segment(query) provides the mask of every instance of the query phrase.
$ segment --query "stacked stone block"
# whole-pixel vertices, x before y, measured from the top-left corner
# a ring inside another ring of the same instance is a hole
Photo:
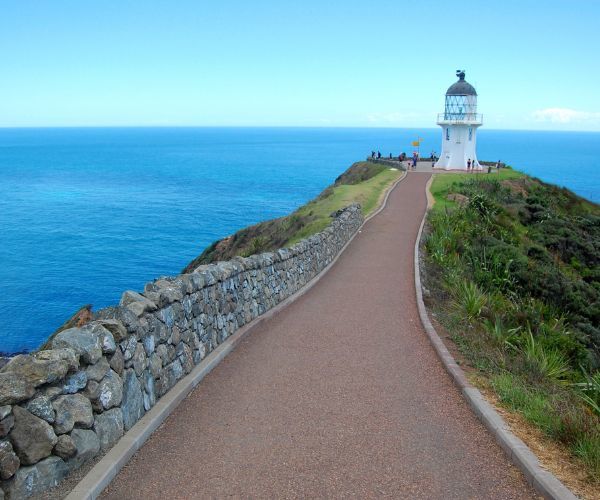
[[[81,466],[84,462],[109,449],[173,386],[238,329],[272,308],[302,288],[331,262],[362,224],[363,220],[359,205],[352,205],[332,215],[333,221],[325,230],[290,247],[276,251],[199,267],[191,274],[160,278],[146,285],[143,292],[125,291],[118,306],[105,308],[96,313],[93,321],[80,328],[72,328],[59,333],[51,340],[51,349],[13,357],[0,370],[0,498],[23,498],[55,486],[71,471]]]

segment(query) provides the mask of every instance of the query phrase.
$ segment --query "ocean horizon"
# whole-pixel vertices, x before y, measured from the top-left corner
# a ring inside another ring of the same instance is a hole
[[[0,249],[0,274],[4,292],[0,301],[0,352],[11,353],[34,350],[82,305],[92,303],[95,309],[118,303],[121,293],[128,289],[141,290],[144,284],[161,275],[175,275],[210,243],[252,223],[283,216],[315,197],[353,162],[364,159],[373,149],[385,156],[412,152],[411,141],[421,136],[423,156],[440,150],[441,134],[440,128],[264,127],[38,127],[34,128],[0,128],[0,225],[3,234]],[[566,187],[594,202],[600,201],[600,132],[492,130],[483,128],[478,131],[478,155],[480,160],[502,161],[543,181]]]

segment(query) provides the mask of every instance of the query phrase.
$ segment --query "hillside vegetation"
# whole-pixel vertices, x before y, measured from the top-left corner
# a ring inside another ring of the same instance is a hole
[[[520,413],[548,436],[566,445],[585,465],[592,481],[600,481],[600,207],[578,197],[566,189],[555,187],[508,169],[497,175],[442,175],[435,178],[431,188],[436,203],[428,218],[427,236],[424,241],[427,289],[431,290],[428,304],[472,366],[476,368],[504,405]]]
[[[340,176],[316,198],[287,216],[267,221],[245,228],[226,238],[214,242],[208,247],[181,272],[192,272],[198,265],[219,261],[228,260],[236,256],[245,256],[274,250],[291,245],[322,230],[329,225],[332,213],[353,203],[361,204],[363,214],[367,215],[375,209],[381,196],[390,185],[401,176],[401,172],[382,165],[365,162],[359,162],[354,164]]]

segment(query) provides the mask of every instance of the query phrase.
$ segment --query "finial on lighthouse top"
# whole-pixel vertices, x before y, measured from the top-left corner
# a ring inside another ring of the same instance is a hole
[[[465,77],[465,70],[457,70],[456,75],[460,80],[448,88],[446,95],[457,95],[466,96],[470,95],[477,96],[477,93],[473,86],[466,82]]]

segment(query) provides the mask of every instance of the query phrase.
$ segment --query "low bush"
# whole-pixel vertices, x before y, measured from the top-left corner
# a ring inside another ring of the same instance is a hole
[[[484,375],[504,405],[518,412],[552,438],[565,444],[587,467],[594,479],[600,482],[600,294],[600,208],[562,189],[522,176],[505,180],[441,176],[442,189],[433,182],[432,193],[445,199],[451,193],[465,197],[469,203],[454,204],[444,210],[436,209],[429,216],[425,242],[428,289],[439,290],[437,300],[429,302],[436,308],[436,314],[468,361]]]

